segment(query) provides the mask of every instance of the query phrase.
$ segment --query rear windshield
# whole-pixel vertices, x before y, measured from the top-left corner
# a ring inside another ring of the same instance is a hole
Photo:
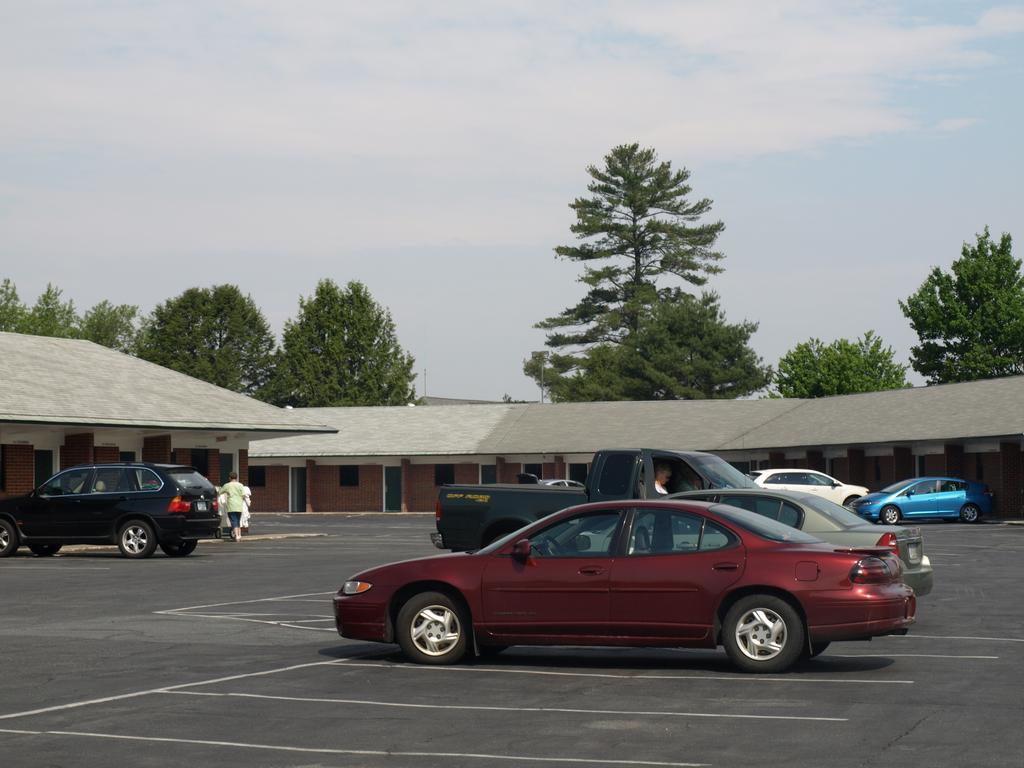
[[[816,510],[841,529],[845,529],[866,526],[865,520],[841,505],[811,494],[802,494],[797,497],[803,504]]]
[[[205,477],[195,470],[190,468],[185,468],[181,469],[174,469],[167,471],[170,476],[183,492],[206,493],[213,493],[214,489],[211,483]]]
[[[800,530],[767,518],[755,513],[726,505],[716,505],[711,509],[729,522],[757,536],[772,541],[802,543],[817,543],[821,540]]]

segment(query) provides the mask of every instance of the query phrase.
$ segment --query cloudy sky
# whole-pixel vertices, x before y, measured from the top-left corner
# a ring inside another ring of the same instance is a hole
[[[637,141],[690,172],[695,195],[715,200],[714,217],[725,222],[725,273],[711,280],[731,321],[759,321],[752,345],[768,364],[808,337],[852,339],[873,328],[905,361],[916,338],[896,304],[919,287],[932,266],[947,267],[983,227],[1015,235],[1017,257],[1024,255],[1024,150],[1024,4],[980,2],[753,0],[589,2],[347,2],[136,1],[39,2],[0,7],[0,278],[10,277],[28,304],[52,281],[83,311],[102,299],[138,305],[144,311],[192,286],[234,282],[253,297],[277,331],[321,278],[362,281],[395,318],[401,344],[415,356],[419,392],[437,396],[536,399],[537,387],[521,373],[522,360],[544,343],[534,323],[575,303],[583,292],[577,265],[554,258],[553,247],[571,242],[569,201],[586,192],[586,170],[617,144]]]

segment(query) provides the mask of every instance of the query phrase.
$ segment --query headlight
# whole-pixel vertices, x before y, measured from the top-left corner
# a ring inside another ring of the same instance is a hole
[[[372,585],[370,583],[361,581],[347,581],[342,588],[342,593],[345,595],[352,595],[364,593],[370,589]]]

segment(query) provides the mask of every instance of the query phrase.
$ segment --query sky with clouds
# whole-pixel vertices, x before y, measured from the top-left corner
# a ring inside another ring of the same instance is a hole
[[[1012,233],[1024,255],[1024,158],[1019,137],[1024,108],[1024,3],[816,1],[447,2],[174,2],[39,0],[0,8],[0,278],[9,277],[29,304],[52,282],[82,311],[102,300],[139,305],[143,312],[193,286],[233,282],[252,296],[277,331],[322,278],[362,281],[393,316],[401,344],[415,356],[418,393],[452,397],[537,399],[537,386],[521,374],[523,360],[544,344],[533,324],[574,304],[583,293],[578,265],[555,258],[553,247],[572,242],[570,201],[586,192],[587,173],[614,145],[637,141],[690,172],[694,195],[714,199],[713,218],[724,221],[725,272],[710,281],[731,321],[759,321],[752,345],[769,365],[801,340],[854,338],[873,328],[904,362],[916,338],[896,303],[916,289],[935,265],[946,269],[981,229]]]

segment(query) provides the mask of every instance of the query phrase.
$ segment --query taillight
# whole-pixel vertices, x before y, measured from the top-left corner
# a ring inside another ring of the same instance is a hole
[[[211,502],[211,507],[212,511],[217,512],[219,511],[219,502],[215,499],[214,498]]]
[[[175,496],[170,502],[168,506],[168,513],[187,513],[191,511],[191,502],[182,500],[181,496]]]
[[[435,523],[439,523],[441,519],[442,515],[442,510],[440,497],[437,498],[435,505]]]
[[[890,582],[899,575],[899,563],[887,557],[866,557],[856,563],[850,573],[850,582],[858,584],[881,584]]]
[[[893,532],[886,532],[878,541],[876,546],[885,547],[891,550],[895,555],[899,556],[898,542],[896,534]]]

